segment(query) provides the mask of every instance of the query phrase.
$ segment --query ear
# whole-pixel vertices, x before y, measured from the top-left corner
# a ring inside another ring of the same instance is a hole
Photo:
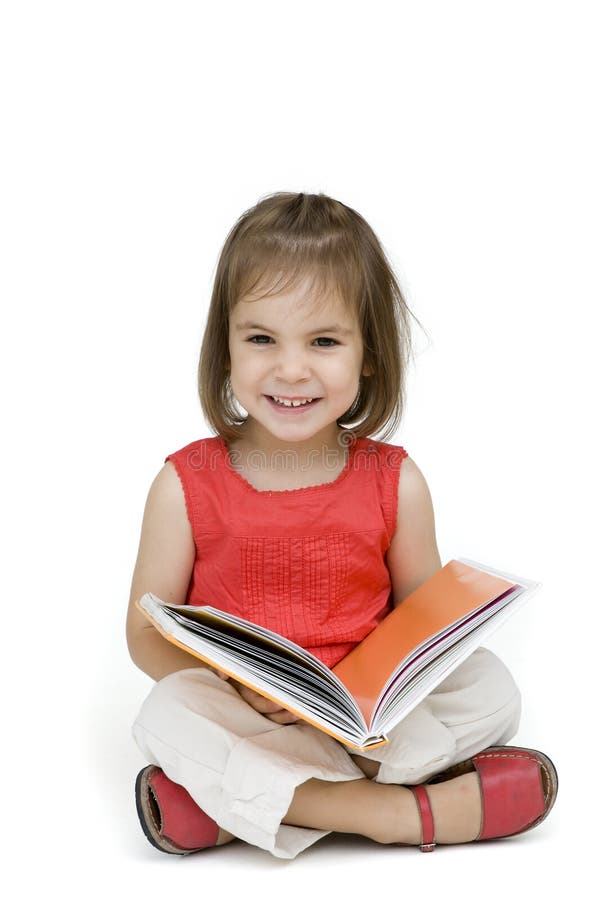
[[[373,374],[373,370],[371,366],[367,363],[365,363],[362,368],[362,375],[367,377]]]

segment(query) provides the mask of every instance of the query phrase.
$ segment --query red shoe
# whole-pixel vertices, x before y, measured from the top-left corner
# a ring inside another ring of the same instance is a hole
[[[536,826],[545,819],[554,804],[558,788],[557,772],[550,759],[538,751],[512,746],[494,746],[487,749],[431,778],[426,784],[439,783],[473,771],[478,773],[480,783],[482,806],[482,824],[475,842],[522,833]],[[418,801],[422,826],[422,842],[419,847],[423,852],[432,851],[435,847],[433,818],[427,791],[423,785],[409,786]]]
[[[201,810],[184,788],[170,780],[159,767],[150,765],[140,771],[136,780],[135,790],[137,811],[142,828],[150,843],[158,849],[171,854],[186,855],[216,844],[219,829],[217,823]]]

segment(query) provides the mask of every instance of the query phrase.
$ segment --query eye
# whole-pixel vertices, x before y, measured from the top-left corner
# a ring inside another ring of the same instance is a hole
[[[248,338],[248,342],[255,342],[259,344],[265,343],[261,341],[256,341],[256,339],[261,338],[265,338],[267,342],[269,340],[270,340],[269,336],[265,335],[254,335]]]
[[[318,341],[328,341],[329,343],[324,345],[326,347],[330,347],[338,344],[338,342],[334,339],[323,337],[315,339]]]

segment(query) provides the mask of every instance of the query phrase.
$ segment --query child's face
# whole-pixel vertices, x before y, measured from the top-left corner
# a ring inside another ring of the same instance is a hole
[[[358,321],[339,299],[334,297],[315,303],[302,287],[264,299],[241,298],[231,313],[229,321],[229,347],[231,363],[231,386],[236,399],[247,412],[254,426],[260,426],[281,442],[308,441],[318,435],[320,439],[333,441],[337,435],[336,421],[352,404],[357,394],[363,365],[363,344]],[[272,401],[273,396],[286,399],[313,398],[313,402],[291,409]]]

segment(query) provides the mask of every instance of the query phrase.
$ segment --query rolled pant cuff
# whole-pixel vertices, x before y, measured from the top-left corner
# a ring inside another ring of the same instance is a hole
[[[313,778],[328,781],[346,781],[364,778],[364,774],[340,746],[330,760],[324,752],[321,764],[307,764],[301,759],[301,749],[296,757],[292,758],[277,747],[279,741],[286,743],[288,727],[299,733],[303,726],[287,726],[281,730],[239,742],[230,752],[222,782],[222,791],[217,820],[219,825],[239,838],[266,850],[276,857],[291,859],[331,831],[281,824],[291,805],[296,787]],[[260,785],[257,780],[257,772],[263,772],[267,783]],[[252,766],[252,754],[257,758]]]

